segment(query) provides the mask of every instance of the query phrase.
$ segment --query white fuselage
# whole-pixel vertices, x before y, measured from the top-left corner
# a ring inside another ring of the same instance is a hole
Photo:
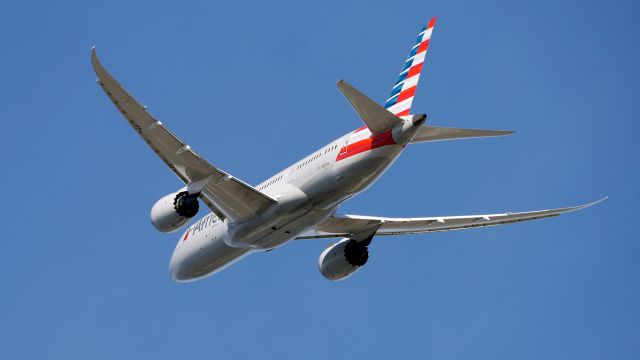
[[[312,229],[334,213],[341,203],[369,187],[383,174],[402,152],[421,124],[407,120],[394,128],[375,136],[365,127],[344,135],[258,185],[257,189],[277,200],[277,204],[246,220],[235,222],[222,221],[212,213],[207,215],[189,227],[179,240],[173,253],[170,264],[171,276],[178,281],[189,281],[211,275],[252,252],[269,250],[281,246],[303,233]]]

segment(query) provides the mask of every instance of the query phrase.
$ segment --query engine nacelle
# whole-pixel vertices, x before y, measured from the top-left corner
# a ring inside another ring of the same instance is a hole
[[[366,264],[369,257],[367,243],[359,242],[349,238],[344,238],[339,242],[329,247],[322,252],[319,259],[319,269],[322,275],[326,278],[334,281],[344,279],[353,274],[361,267]]]
[[[186,191],[179,191],[165,196],[156,202],[153,206],[150,213],[151,221],[155,228],[160,231],[166,233],[176,231],[185,225],[190,219],[196,215],[199,209],[198,194],[190,194]]]

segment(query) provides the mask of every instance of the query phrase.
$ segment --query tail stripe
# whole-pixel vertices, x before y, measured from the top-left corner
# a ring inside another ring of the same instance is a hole
[[[426,54],[435,23],[435,17],[429,21],[428,25],[423,28],[417,38],[416,43],[412,48],[408,58],[404,64],[398,79],[394,86],[385,106],[388,110],[398,116],[409,115],[413,99],[422,68],[425,60]]]

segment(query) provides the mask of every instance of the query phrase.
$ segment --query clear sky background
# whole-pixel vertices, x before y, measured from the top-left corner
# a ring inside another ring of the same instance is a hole
[[[387,2],[355,1],[280,2],[147,1],[3,2],[0,6],[0,98],[3,202],[0,210],[3,232],[0,259],[0,358],[93,359],[187,358],[374,359],[640,359],[640,316],[639,155],[640,6],[634,1],[446,1]],[[168,261],[179,234],[159,234],[149,223],[148,213],[155,200],[183,185],[143,143],[97,86],[88,55],[95,44],[106,68],[175,132],[212,163],[253,185],[344,133],[362,125],[334,85],[342,77],[378,101],[384,102],[419,31],[433,15],[438,17],[413,111],[427,114],[433,125],[517,130],[511,137],[413,145],[375,186],[338,209],[343,213],[395,216],[433,216],[532,210],[575,205],[609,195],[610,199],[593,208],[547,220],[477,230],[374,239],[369,263],[355,276],[343,282],[328,282],[317,271],[317,259],[329,240],[295,242],[269,253],[252,256],[210,279],[188,284],[175,284],[168,275]]]

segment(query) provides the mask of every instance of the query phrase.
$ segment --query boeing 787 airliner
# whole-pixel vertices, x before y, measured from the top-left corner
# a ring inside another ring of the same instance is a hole
[[[490,137],[508,135],[511,131],[448,128],[426,125],[426,115],[411,115],[411,106],[435,23],[435,17],[421,30],[384,107],[378,104],[343,80],[336,84],[365,125],[338,138],[254,187],[209,163],[175,135],[132,96],[107,72],[98,59],[94,47],[91,56],[98,83],[134,129],[186,186],[161,198],[151,208],[151,222],[160,232],[172,232],[181,229],[198,213],[200,200],[212,211],[187,228],[178,241],[170,261],[170,275],[177,281],[191,281],[211,275],[250,254],[276,248],[296,239],[342,238],[321,253],[318,266],[321,274],[329,280],[340,280],[352,275],[366,263],[369,256],[368,247],[375,236],[414,234],[491,226],[545,218],[584,208],[596,204],[529,212],[458,216],[443,216],[412,218],[394,218],[335,214],[342,203],[371,186],[394,162],[409,144],[464,138]]]

